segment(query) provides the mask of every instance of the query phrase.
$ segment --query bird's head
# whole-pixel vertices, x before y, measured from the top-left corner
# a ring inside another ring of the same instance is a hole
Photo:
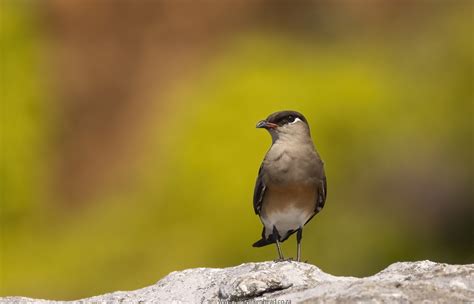
[[[294,111],[280,111],[274,113],[270,115],[264,120],[259,121],[256,126],[258,128],[264,128],[269,131],[274,141],[282,137],[294,138],[310,136],[310,132],[308,123],[305,117],[301,113]]]

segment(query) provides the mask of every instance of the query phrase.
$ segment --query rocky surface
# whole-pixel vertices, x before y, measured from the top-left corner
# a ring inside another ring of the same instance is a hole
[[[417,262],[402,262],[393,264],[373,276],[362,278],[333,276],[325,273],[313,265],[294,262],[274,262],[248,263],[224,269],[198,268],[175,272],[170,274],[152,286],[133,291],[120,291],[67,303],[210,303],[251,302],[255,300],[280,300],[254,303],[307,303],[469,303],[474,303],[474,264],[466,265],[452,265],[436,263],[429,261],[419,261]],[[18,297],[0,297],[0,303],[61,303],[57,301],[40,300]]]

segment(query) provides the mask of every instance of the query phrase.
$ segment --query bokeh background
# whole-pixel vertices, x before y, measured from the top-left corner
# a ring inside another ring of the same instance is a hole
[[[201,1],[5,0],[1,2],[1,85],[1,266],[0,296],[19,295],[56,299],[74,299],[117,290],[129,290],[152,284],[171,271],[195,267],[225,267],[252,261],[270,260],[276,257],[275,247],[254,248],[250,245],[260,237],[261,224],[253,212],[252,195],[258,167],[271,142],[267,132],[255,129],[256,122],[277,110],[292,109],[304,112],[311,124],[313,138],[327,166],[328,198],[325,209],[304,229],[303,256],[327,272],[337,275],[369,276],[396,261],[425,259],[453,263],[473,263],[473,1],[393,1],[389,0],[279,1]],[[284,243],[284,253],[294,257],[296,244],[293,237]]]

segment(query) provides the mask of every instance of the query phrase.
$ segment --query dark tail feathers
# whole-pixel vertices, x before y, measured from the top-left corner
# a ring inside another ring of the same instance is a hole
[[[274,241],[268,240],[262,238],[262,239],[259,240],[252,245],[254,247],[261,247],[274,243]]]

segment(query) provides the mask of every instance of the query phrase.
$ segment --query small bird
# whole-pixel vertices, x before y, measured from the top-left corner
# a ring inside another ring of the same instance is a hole
[[[323,162],[316,150],[311,138],[309,126],[306,119],[301,113],[294,111],[281,111],[272,114],[266,119],[259,122],[255,127],[267,129],[272,138],[272,144],[260,167],[254,191],[253,204],[255,213],[259,216],[263,226],[262,239],[254,243],[252,247],[260,247],[275,243],[277,248],[279,257],[277,261],[284,260],[280,244],[295,232],[297,233],[297,261],[301,261],[301,243],[303,226],[322,210],[326,201],[327,185]]]

